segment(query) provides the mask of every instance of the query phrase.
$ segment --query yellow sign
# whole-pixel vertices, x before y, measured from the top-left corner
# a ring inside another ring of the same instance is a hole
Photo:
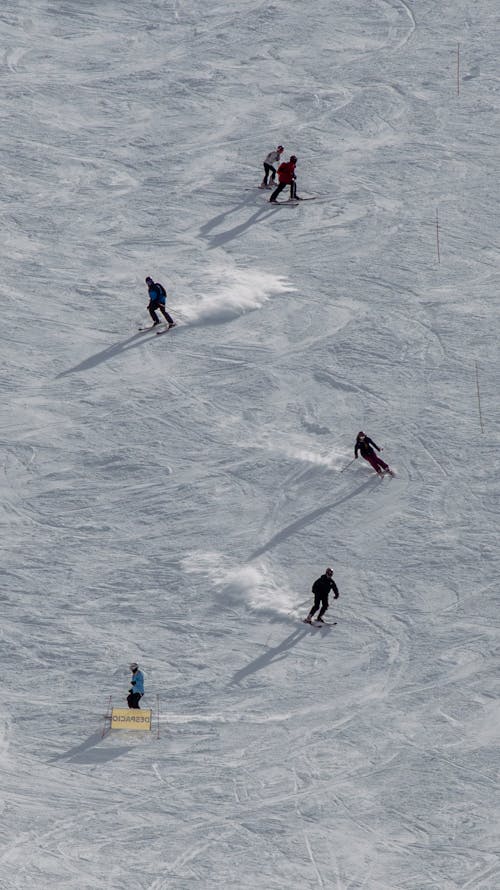
[[[151,730],[152,722],[152,709],[139,709],[119,708],[113,707],[111,713],[111,729],[138,730],[147,731]]]

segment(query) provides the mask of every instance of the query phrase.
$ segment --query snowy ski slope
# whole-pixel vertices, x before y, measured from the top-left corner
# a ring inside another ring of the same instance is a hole
[[[3,343],[1,373],[2,706],[0,713],[0,889],[12,890],[499,890],[498,521],[498,400],[500,20],[495,0],[235,0],[231,3],[187,0],[4,0],[0,8],[2,228],[0,247]],[[146,706],[160,701],[160,738],[116,733],[100,738],[107,701],[124,704],[130,660],[137,660],[146,675]],[[279,142],[298,157],[298,192],[319,199],[299,206],[271,207],[259,184],[262,158]],[[304,625],[312,581],[331,563],[342,595],[328,613],[338,626],[318,630]],[[164,282],[178,327],[161,338],[136,330],[147,321],[145,275]],[[380,481],[362,459],[350,465],[354,437],[361,428],[373,437],[398,475]]]

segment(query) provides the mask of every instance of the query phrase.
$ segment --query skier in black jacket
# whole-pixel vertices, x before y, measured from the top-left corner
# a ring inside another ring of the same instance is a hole
[[[358,449],[362,456],[373,468],[380,476],[387,472],[393,475],[392,471],[388,465],[375,453],[374,448],[378,451],[382,449],[361,430],[357,436],[354,449],[355,459],[358,459]]]
[[[333,572],[331,568],[327,568],[324,574],[313,583],[312,590],[314,594],[314,604],[304,622],[310,624],[315,613],[320,609],[317,621],[324,624],[322,616],[323,616],[329,606],[329,592],[333,591],[335,600],[339,598],[339,592],[337,586],[333,578]]]

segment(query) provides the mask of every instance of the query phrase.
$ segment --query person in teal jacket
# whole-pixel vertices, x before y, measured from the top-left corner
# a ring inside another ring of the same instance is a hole
[[[128,706],[132,709],[140,709],[139,701],[144,694],[144,675],[139,669],[138,663],[134,662],[130,664],[130,669],[132,673],[131,682],[131,687],[127,699]]]
[[[166,302],[167,294],[165,289],[160,282],[155,282],[149,275],[145,280],[148,287],[148,292],[150,301],[147,307],[153,321],[153,326],[160,324],[156,311],[159,310],[168,324],[169,328],[175,326],[175,322],[166,309]]]

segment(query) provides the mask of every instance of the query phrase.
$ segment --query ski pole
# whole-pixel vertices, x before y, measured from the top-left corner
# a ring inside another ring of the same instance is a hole
[[[354,458],[344,467],[343,468],[340,472],[342,473],[343,472],[354,462],[355,458]]]

